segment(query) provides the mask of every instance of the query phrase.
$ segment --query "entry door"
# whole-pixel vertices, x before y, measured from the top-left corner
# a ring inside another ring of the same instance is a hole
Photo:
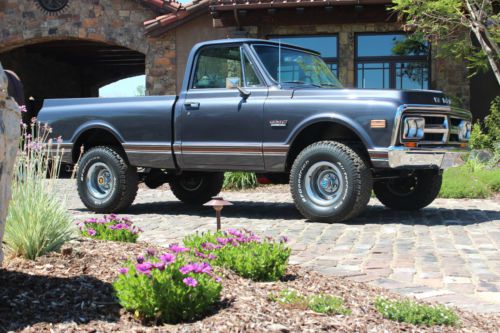
[[[180,131],[183,168],[187,169],[212,168],[217,169],[250,170],[262,170],[264,166],[263,157],[263,108],[268,90],[261,82],[254,69],[253,65],[240,46],[217,45],[201,49],[196,59],[196,65],[189,88],[182,103],[181,127]],[[245,91],[251,95],[245,97]]]

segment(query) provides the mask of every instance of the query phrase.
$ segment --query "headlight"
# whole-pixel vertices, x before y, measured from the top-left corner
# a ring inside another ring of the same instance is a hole
[[[472,124],[470,121],[462,120],[459,125],[458,130],[459,128],[458,134],[459,140],[462,141],[469,141],[471,133],[472,128]]]
[[[403,135],[403,139],[406,140],[419,140],[423,138],[424,136],[425,123],[425,119],[421,117],[406,117],[404,120]]]

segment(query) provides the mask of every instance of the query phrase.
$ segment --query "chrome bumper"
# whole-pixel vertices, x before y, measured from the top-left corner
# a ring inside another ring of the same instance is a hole
[[[390,147],[388,148],[382,148],[371,150],[369,152],[372,164],[375,168],[398,168],[419,169],[434,168],[445,169],[462,165],[464,164],[465,159],[464,155],[468,153],[468,149],[452,148],[417,148],[395,147]]]
[[[468,153],[468,150],[464,149],[420,149],[400,147],[394,147],[388,149],[388,163],[391,168],[402,168],[406,167],[417,168],[421,168],[436,167],[440,169],[445,169],[462,165],[464,164],[464,155]]]

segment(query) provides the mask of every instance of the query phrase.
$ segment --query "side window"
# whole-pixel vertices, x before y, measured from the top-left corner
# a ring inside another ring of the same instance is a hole
[[[255,70],[253,65],[248,58],[244,52],[242,52],[243,64],[244,68],[245,86],[246,87],[255,87],[262,86],[262,84]]]
[[[192,84],[192,88],[196,89],[219,88],[225,88],[231,86],[240,86],[242,81],[242,69],[240,47],[236,46],[232,46],[230,47],[211,47],[201,50],[197,60],[196,68]]]

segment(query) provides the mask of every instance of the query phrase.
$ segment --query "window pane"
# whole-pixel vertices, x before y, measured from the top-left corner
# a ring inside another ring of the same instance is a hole
[[[386,89],[390,88],[390,82],[389,77],[390,71],[390,67],[389,63],[360,63],[357,67],[357,84],[358,88],[377,89]]]
[[[385,56],[424,56],[428,54],[428,43],[422,42],[407,38],[407,35],[403,34],[384,34],[380,35],[357,35],[357,56],[360,57]]]
[[[327,63],[328,66],[331,70],[334,75],[338,77],[338,64],[336,63]]]
[[[243,53],[244,68],[245,76],[245,86],[247,87],[251,87],[260,86],[262,85],[259,78],[256,73],[254,68],[252,64],[249,60],[247,56]]]
[[[408,62],[404,63],[396,63],[396,89],[428,89],[428,68],[426,63],[418,62]]]
[[[193,88],[201,89],[204,88],[226,88],[226,83],[229,79],[238,85],[242,83],[242,73],[240,49],[239,47],[214,47],[202,50],[199,55],[193,82]]]
[[[277,37],[270,38],[270,40],[277,41],[281,40],[281,42],[298,46],[316,51],[320,53],[322,58],[337,58],[337,36],[295,36],[291,37],[287,36],[281,36]]]

